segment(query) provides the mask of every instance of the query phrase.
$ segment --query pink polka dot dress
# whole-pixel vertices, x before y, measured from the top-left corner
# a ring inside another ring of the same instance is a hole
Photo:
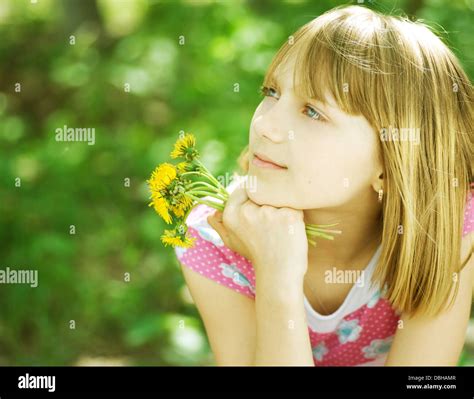
[[[313,309],[305,296],[304,302],[309,334],[315,366],[375,366],[384,365],[389,350],[396,331],[400,315],[392,307],[384,297],[384,289],[380,289],[371,283],[371,277],[381,252],[381,246],[379,246],[361,276],[364,281],[354,284],[340,308],[330,315],[322,315]],[[194,247],[187,249],[175,246],[175,252],[181,264],[222,285],[250,298],[255,299],[255,276],[252,264],[245,258],[225,246],[217,233],[207,222],[207,217],[214,212],[213,208],[201,204],[195,207],[188,217],[189,234],[196,238]],[[474,196],[469,192],[464,218],[463,236],[474,230]]]

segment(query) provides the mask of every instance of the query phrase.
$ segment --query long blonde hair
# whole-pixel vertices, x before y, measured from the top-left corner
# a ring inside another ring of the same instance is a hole
[[[360,6],[346,6],[333,9],[304,25],[279,49],[267,71],[263,85],[272,87],[275,70],[290,57],[296,57],[294,76],[303,95],[325,103],[325,91],[329,92],[343,111],[352,115],[363,115],[379,135],[380,143],[379,156],[384,166],[384,182],[382,252],[372,279],[382,287],[387,286],[386,298],[400,311],[412,314],[436,315],[456,297],[458,286],[457,277],[461,268],[460,259],[464,209],[473,173],[472,163],[473,137],[473,87],[454,54],[426,25],[400,17],[386,16]],[[245,173],[248,167],[248,146],[240,156],[239,163]],[[393,134],[387,139],[386,132]]]

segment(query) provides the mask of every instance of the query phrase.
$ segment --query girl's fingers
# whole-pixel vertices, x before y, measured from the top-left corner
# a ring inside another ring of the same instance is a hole
[[[248,197],[246,189],[244,184],[238,184],[235,189],[234,189],[230,195],[225,208],[224,212],[229,209],[232,210],[240,208],[249,198]]]
[[[224,242],[225,245],[228,246],[229,240],[229,234],[224,225],[223,226],[222,218],[222,216],[220,220],[218,215],[216,215],[217,212],[207,217],[207,220],[209,224],[219,235]]]
[[[213,215],[211,215],[214,219],[220,222],[222,222],[223,218],[223,212],[218,210],[216,210]]]

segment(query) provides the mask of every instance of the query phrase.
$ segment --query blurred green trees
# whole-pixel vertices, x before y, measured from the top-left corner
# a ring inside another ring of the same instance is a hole
[[[257,92],[266,68],[280,44],[300,26],[341,1],[228,1],[60,0],[0,0],[0,267],[39,269],[39,288],[19,285],[0,286],[0,365],[58,365],[104,363],[143,365],[188,365],[211,364],[212,358],[197,311],[193,307],[172,250],[164,248],[158,238],[165,226],[148,206],[148,194],[145,182],[154,166],[168,158],[169,150],[181,130],[195,133],[206,164],[216,174],[231,173],[236,167],[235,160],[247,142],[249,121],[260,99]],[[401,10],[440,25],[449,32],[448,39],[472,78],[474,67],[471,50],[474,46],[473,2],[456,0],[406,1],[365,2],[370,6],[387,12]],[[55,142],[55,129],[64,126],[95,128],[96,144]],[[473,364],[474,358],[468,347],[463,354],[463,364]]]

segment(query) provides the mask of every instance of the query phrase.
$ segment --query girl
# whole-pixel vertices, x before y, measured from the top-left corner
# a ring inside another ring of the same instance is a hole
[[[189,233],[197,239],[194,248],[176,250],[188,287],[201,315],[218,365],[457,365],[469,317],[473,286],[474,200],[469,188],[472,177],[473,88],[455,56],[426,26],[397,17],[385,16],[363,7],[351,6],[334,9],[302,26],[278,51],[265,76],[262,91],[264,96],[251,121],[248,147],[241,157],[242,169],[258,183],[252,188],[245,181],[235,181],[228,190],[232,193],[223,213],[199,204],[188,217]],[[332,241],[319,239],[316,247],[308,246],[304,223],[324,224],[337,223],[342,233]]]

